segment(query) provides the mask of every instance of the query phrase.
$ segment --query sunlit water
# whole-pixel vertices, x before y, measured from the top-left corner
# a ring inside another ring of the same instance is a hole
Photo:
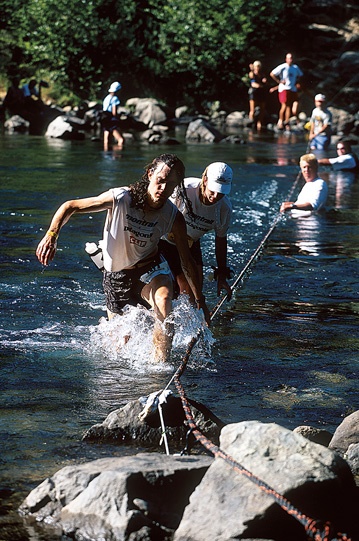
[[[39,539],[38,532],[23,530],[15,509],[32,488],[66,464],[106,456],[137,452],[139,447],[117,447],[82,443],[81,438],[84,431],[127,402],[166,387],[182,357],[192,336],[201,329],[200,337],[181,380],[189,397],[203,403],[227,423],[251,419],[277,422],[290,429],[305,423],[333,431],[346,414],[359,408],[358,389],[358,180],[348,174],[321,171],[329,184],[328,212],[317,215],[281,218],[265,246],[235,290],[232,302],[225,303],[214,319],[210,330],[204,328],[201,315],[192,309],[185,297],[176,301],[172,317],[175,328],[172,362],[165,366],[153,363],[151,336],[154,315],[138,307],[129,308],[124,316],[107,322],[100,274],[83,249],[86,242],[100,239],[104,218],[103,213],[75,217],[63,228],[55,261],[44,271],[33,255],[55,209],[66,199],[96,194],[118,185],[125,185],[140,178],[144,166],[158,153],[175,151],[185,162],[188,176],[198,176],[211,161],[226,161],[234,168],[235,180],[231,198],[235,209],[229,239],[229,259],[236,278],[253,254],[278,214],[279,203],[286,198],[298,174],[298,157],[307,150],[303,136],[253,136],[244,133],[245,145],[179,145],[175,147],[129,146],[122,151],[103,152],[99,143],[58,141],[26,136],[0,136],[1,306],[0,338],[1,350],[0,398],[1,416],[0,439],[0,540]],[[215,263],[213,236],[202,239],[206,275],[211,276],[211,265]],[[210,309],[216,305],[215,283],[205,279],[205,292]]]

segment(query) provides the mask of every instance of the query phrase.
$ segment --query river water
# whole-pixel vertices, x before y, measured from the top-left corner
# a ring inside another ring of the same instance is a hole
[[[227,161],[234,169],[234,184],[231,196],[234,208],[233,223],[229,237],[229,259],[237,277],[260,243],[278,214],[281,201],[286,199],[298,175],[298,160],[308,146],[302,135],[264,135],[242,134],[245,144],[185,145],[182,131],[176,133],[182,144],[172,147],[129,145],[122,151],[104,152],[97,141],[71,142],[24,135],[0,135],[1,198],[0,203],[1,234],[0,409],[0,540],[48,540],[32,527],[23,526],[15,510],[31,489],[65,465],[106,456],[138,452],[139,448],[86,444],[80,440],[84,431],[130,400],[144,396],[167,385],[181,356],[181,349],[199,322],[184,301],[177,304],[174,364],[161,368],[150,363],[148,317],[140,310],[130,309],[119,329],[100,319],[105,315],[100,273],[84,251],[84,243],[100,239],[105,213],[75,217],[63,228],[55,261],[44,271],[34,254],[56,208],[67,199],[97,194],[111,187],[128,184],[140,178],[144,165],[163,152],[175,152],[184,160],[187,176],[199,176],[211,161]],[[359,408],[358,359],[358,178],[323,168],[320,175],[329,183],[328,209],[325,213],[303,217],[282,216],[262,251],[234,292],[233,301],[224,304],[190,360],[182,380],[189,398],[202,402],[227,423],[252,419],[278,423],[290,429],[306,424],[333,431],[346,415]],[[206,274],[215,262],[212,236],[203,240]],[[215,284],[206,279],[205,290],[209,307],[216,305]],[[129,329],[137,330],[125,348],[118,347],[118,337]]]

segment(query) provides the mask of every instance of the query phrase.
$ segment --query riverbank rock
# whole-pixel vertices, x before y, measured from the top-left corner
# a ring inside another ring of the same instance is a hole
[[[346,455],[346,459],[348,463],[353,474],[357,479],[358,487],[359,485],[359,478],[358,480],[359,474],[359,443],[355,444],[350,444]]]
[[[357,514],[358,496],[354,480],[347,463],[337,454],[320,445],[310,442],[301,436],[277,425],[250,421],[225,426],[221,433],[221,448],[253,474],[284,496],[303,513],[313,518],[331,522],[337,531],[358,534]],[[175,534],[174,541],[207,541],[212,538],[221,541],[263,537],[283,541],[303,541],[307,539],[303,526],[281,508],[267,492],[259,489],[249,476],[241,475],[221,458],[216,459],[191,497],[180,525]]]
[[[142,453],[132,457],[106,458],[80,465],[65,467],[46,480],[31,492],[21,505],[19,512],[23,516],[43,524],[44,528],[57,526],[64,533],[76,539],[95,540],[105,539],[109,541],[114,540],[144,541],[169,539],[178,525],[191,493],[201,480],[205,472],[214,459],[207,457],[178,457]]]
[[[243,128],[248,126],[253,123],[252,122],[244,111],[234,111],[227,115],[225,122],[227,127],[238,128]]]
[[[46,528],[50,527],[77,539],[97,539],[132,541],[197,541],[241,539],[287,541],[304,541],[308,539],[304,526],[312,519],[331,523],[333,539],[337,532],[345,532],[352,541],[358,541],[359,529],[356,518],[359,499],[353,476],[346,461],[334,452],[274,423],[266,424],[255,421],[226,425],[221,431],[221,449],[233,459],[230,464],[221,457],[187,456],[171,456],[155,453],[141,453],[131,457],[106,458],[83,464],[65,467],[46,480],[30,493],[18,510],[25,520],[35,520]],[[275,500],[270,494],[271,487],[285,499]],[[278,503],[288,506],[290,512],[285,511]],[[300,523],[295,517],[303,518]]]
[[[335,431],[332,440],[330,441],[329,448],[334,450],[343,456],[347,451],[351,444],[359,444],[359,411],[355,411],[355,412],[345,418]]]
[[[84,139],[85,135],[83,129],[84,125],[84,121],[75,117],[71,119],[67,116],[62,115],[53,120],[48,126],[46,131],[45,136],[52,138],[57,138],[69,140],[77,140]]]
[[[31,124],[22,117],[18,115],[14,115],[5,121],[4,126],[7,131],[11,133],[16,132],[24,133],[24,132],[28,131],[30,125]]]
[[[190,122],[187,129],[186,134],[186,141],[191,142],[200,142],[213,143],[218,142],[224,139],[224,135],[218,130],[209,122],[200,117],[195,120]]]
[[[150,128],[155,125],[165,124],[176,114],[168,107],[158,102],[158,100],[151,98],[132,98],[126,101],[126,107],[130,109],[137,121],[141,122]]]
[[[292,431],[295,433],[300,434],[311,442],[320,444],[326,447],[328,447],[333,435],[329,432],[325,430],[309,426],[299,426]]]
[[[157,448],[162,437],[162,429],[158,409],[151,411],[142,421],[140,417],[144,409],[144,401],[135,400],[130,402],[123,407],[110,413],[102,423],[94,425],[83,434],[83,440],[94,443],[106,442],[106,443],[143,445],[148,447]],[[182,451],[184,447],[192,447],[195,442],[194,437],[189,434],[181,399],[170,394],[162,405],[162,411],[168,442],[173,453],[173,447],[178,451]],[[197,426],[202,433],[214,442],[218,443],[220,431],[225,424],[202,404],[189,400],[190,408]]]

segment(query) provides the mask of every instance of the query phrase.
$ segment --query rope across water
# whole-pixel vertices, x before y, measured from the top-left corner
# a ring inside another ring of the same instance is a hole
[[[324,523],[313,519],[302,513],[291,504],[287,499],[266,483],[253,474],[245,468],[232,457],[212,442],[199,431],[194,420],[189,403],[186,396],[184,388],[180,381],[180,379],[188,363],[191,353],[201,334],[201,330],[199,330],[189,343],[185,354],[178,368],[168,383],[165,389],[167,389],[173,382],[180,397],[188,425],[196,440],[215,456],[223,459],[236,471],[245,476],[259,487],[258,488],[273,498],[280,507],[302,524],[309,539],[316,541],[352,541],[346,534],[339,533],[335,533],[329,522]],[[281,217],[280,211],[276,216],[267,232],[256,249],[235,279],[231,287],[232,293],[236,288],[250,267],[254,262],[278,223]],[[211,312],[211,321],[214,318],[227,298],[227,293],[217,304]],[[293,194],[301,177],[301,172],[299,172],[287,196],[287,200],[291,200]]]

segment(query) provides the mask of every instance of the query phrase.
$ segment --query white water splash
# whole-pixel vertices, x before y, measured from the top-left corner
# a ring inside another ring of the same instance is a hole
[[[108,359],[123,362],[135,369],[142,371],[150,366],[154,369],[160,371],[174,369],[173,363],[155,363],[154,358],[152,337],[155,320],[153,311],[138,305],[137,307],[126,306],[122,315],[116,316],[112,320],[101,319],[98,325],[90,328],[90,341],[87,348],[91,353],[101,351]],[[163,324],[165,329],[165,323],[171,323],[174,327],[174,334],[171,358],[176,365],[183,356],[192,338],[198,335],[198,340],[191,353],[190,360],[191,365],[197,367],[211,363],[211,347],[214,342],[213,335],[205,323],[202,311],[196,310],[190,303],[187,295],[180,295],[179,299],[173,302],[173,311]]]

